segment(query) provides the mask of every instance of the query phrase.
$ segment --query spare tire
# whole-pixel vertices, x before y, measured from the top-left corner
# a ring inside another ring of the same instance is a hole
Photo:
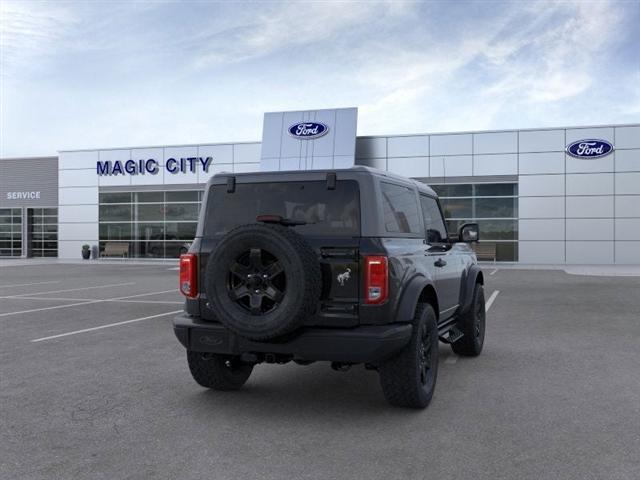
[[[239,335],[254,340],[266,340],[276,338],[292,331],[301,326],[305,319],[316,311],[321,290],[321,271],[317,255],[301,236],[289,228],[277,225],[250,224],[235,228],[224,236],[208,260],[205,273],[205,289],[210,306],[218,320]]]

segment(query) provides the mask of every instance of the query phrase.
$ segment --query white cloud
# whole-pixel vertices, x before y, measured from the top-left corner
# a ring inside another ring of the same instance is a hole
[[[53,153],[58,148],[259,139],[263,111],[350,106],[360,106],[359,134],[379,134],[616,122],[636,119],[640,108],[640,54],[635,50],[635,64],[617,57],[619,50],[638,42],[638,10],[623,2],[532,2],[451,4],[432,2],[185,3],[143,2],[109,4],[81,2],[21,3],[1,1],[2,10],[2,118],[0,155]],[[592,109],[589,102],[592,97],[607,108]],[[600,64],[604,61],[617,70],[612,75]]]
[[[5,74],[8,67],[27,67],[30,62],[43,56],[55,49],[56,44],[64,35],[71,26],[77,23],[77,16],[64,3],[30,2],[26,1],[22,2],[3,0],[0,4],[0,47],[2,51],[2,69]]]

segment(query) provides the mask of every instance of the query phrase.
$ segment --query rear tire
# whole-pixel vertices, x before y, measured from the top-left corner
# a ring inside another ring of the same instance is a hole
[[[253,369],[253,364],[242,363],[237,357],[233,357],[192,351],[188,351],[187,354],[189,367],[193,378],[201,386],[215,390],[226,391],[240,389],[248,379]]]
[[[457,325],[465,335],[451,345],[453,352],[459,355],[472,357],[480,355],[483,348],[484,341],[486,320],[484,290],[482,284],[476,283],[474,289],[472,303],[469,311],[462,315]]]
[[[435,312],[430,304],[419,304],[415,312],[413,332],[410,341],[398,355],[388,360],[379,367],[379,372],[382,389],[386,399],[391,405],[413,408],[424,408],[428,406],[432,398],[436,384],[438,364],[438,332]]]

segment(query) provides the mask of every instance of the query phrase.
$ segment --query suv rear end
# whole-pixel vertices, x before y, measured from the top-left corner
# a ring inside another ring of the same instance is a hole
[[[385,396],[393,404],[423,408],[429,403],[435,383],[438,338],[448,341],[458,319],[452,308],[438,324],[438,302],[435,290],[433,251],[425,235],[429,231],[418,198],[435,193],[411,180],[362,167],[345,170],[284,172],[216,175],[207,184],[195,239],[188,254],[181,256],[180,289],[187,298],[184,313],[174,319],[175,335],[186,348],[191,374],[200,385],[223,390],[240,388],[257,363],[272,363],[330,361],[335,369],[345,369],[358,362],[379,371]],[[453,255],[446,284],[469,277]],[[439,238],[447,240],[446,230]],[[439,259],[434,265],[447,265]],[[434,251],[443,252],[443,244]]]

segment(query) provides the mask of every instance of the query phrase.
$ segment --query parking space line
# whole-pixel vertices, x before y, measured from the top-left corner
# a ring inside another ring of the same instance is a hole
[[[60,283],[60,281],[45,281],[43,282],[38,282],[22,284],[2,285],[0,285],[0,288],[8,288],[19,287],[28,286],[39,285],[56,283]]]
[[[46,307],[21,311],[0,313],[0,317],[3,317],[27,313],[31,313],[50,310],[66,308],[77,306],[108,302],[115,300],[124,300],[144,296],[173,292],[175,292],[175,288],[167,291],[154,292],[114,298],[110,299],[102,299],[92,300],[69,304]],[[13,298],[11,297],[3,297],[6,298]]]
[[[56,293],[60,293],[72,291],[91,290],[89,289],[105,288],[121,286],[126,286],[135,285],[135,282],[129,282],[123,283],[102,285],[87,287],[81,287],[70,289],[66,289],[53,291],[37,292],[16,295],[4,296],[0,297],[0,299],[12,298],[19,297],[26,297],[34,295]]]
[[[495,290],[490,296],[488,300],[486,302],[485,308],[485,312],[488,312],[496,298],[500,292],[499,290]]]
[[[1,313],[0,317],[4,317],[8,316],[28,313],[32,313],[57,309],[66,308],[83,305],[87,305],[95,303],[102,302],[99,300],[97,301],[87,301],[70,304],[39,308],[27,310],[12,312]]]
[[[498,271],[498,270],[499,269],[494,269],[493,271],[488,274],[492,276]]]
[[[176,314],[182,312],[182,310],[177,310],[179,311],[175,311],[143,317],[125,321],[113,323],[85,329],[69,332],[41,338],[30,340],[30,342],[34,343],[79,334],[108,328],[132,323],[150,319],[157,318],[164,316]]]
[[[25,300],[48,301],[65,301],[78,302],[89,301],[86,299],[77,298],[59,297],[17,297],[15,298],[11,298],[11,300]],[[136,303],[159,304],[183,304],[183,301],[167,301],[145,300],[133,300],[111,299],[98,299],[105,302],[126,303]]]

